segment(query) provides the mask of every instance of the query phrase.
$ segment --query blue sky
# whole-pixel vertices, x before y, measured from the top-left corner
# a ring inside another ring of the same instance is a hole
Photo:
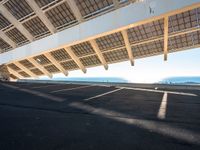
[[[109,69],[107,70],[104,69],[103,66],[98,67],[88,68],[86,74],[82,73],[80,70],[74,71],[70,71],[68,77],[79,77],[83,78],[92,77],[119,77],[127,80],[131,82],[146,83],[150,83],[157,82],[163,79],[163,78],[181,76],[200,76],[200,48],[195,49],[172,53],[168,55],[168,61],[163,61],[163,55],[155,56],[142,59],[139,59],[135,60],[135,66],[131,66],[129,61],[120,63],[112,64],[109,65]],[[61,74],[57,74],[53,76],[55,79],[59,77],[65,77],[65,76]]]

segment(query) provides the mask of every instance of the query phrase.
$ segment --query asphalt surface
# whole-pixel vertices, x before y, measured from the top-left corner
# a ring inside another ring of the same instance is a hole
[[[158,115],[163,99],[164,93],[157,92],[141,91],[129,89],[117,89],[116,87],[92,86],[73,84],[59,85],[51,84],[29,83],[0,83],[0,150],[91,150],[134,150],[170,150],[200,150],[200,91],[191,90],[177,91],[194,94],[194,96],[181,94],[167,94],[167,101],[165,111],[165,117],[161,120]]]

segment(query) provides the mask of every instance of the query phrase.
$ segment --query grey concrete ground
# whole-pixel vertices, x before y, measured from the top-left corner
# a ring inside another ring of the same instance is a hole
[[[165,92],[131,89],[93,85],[93,86],[73,84],[62,85],[34,83],[0,83],[0,150],[48,150],[88,150],[92,149],[97,150],[111,149],[116,150],[131,150],[135,149],[148,150],[164,149],[169,150],[187,150],[200,149],[200,95],[198,90],[174,90]]]

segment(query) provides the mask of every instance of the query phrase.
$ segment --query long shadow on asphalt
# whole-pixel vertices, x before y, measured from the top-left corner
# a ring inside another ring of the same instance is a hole
[[[0,146],[2,150],[16,150],[16,148],[22,150],[36,150],[59,150],[66,149],[70,150],[77,149],[85,150],[92,149],[98,150],[107,149],[125,150],[139,149],[143,150],[148,149],[148,150],[163,149],[174,149],[185,150],[194,149],[198,149],[200,146],[178,140],[165,136],[143,129],[114,121],[106,118],[93,115],[71,114],[67,114],[43,111],[36,110],[13,108],[9,107],[0,107],[1,120],[0,137]]]
[[[60,102],[54,101],[50,99],[38,96],[24,92],[20,91],[10,88],[5,87],[0,85],[0,97],[1,95],[0,101],[0,105],[8,106],[12,106],[16,107],[32,109],[55,111],[71,112],[76,112],[76,111],[80,112],[80,110],[72,109],[74,108],[68,107],[68,105],[69,101],[65,100],[66,101]]]
[[[118,122],[98,115],[92,115],[86,111],[73,108],[68,106],[69,103],[74,102],[80,102],[91,105],[96,108],[101,108],[126,114],[135,118],[156,120],[157,113],[162,99],[163,94],[159,93],[141,92],[129,90],[122,90],[122,91],[86,102],[83,102],[83,98],[88,98],[80,95],[94,93],[88,96],[96,95],[95,91],[106,92],[101,90],[102,88],[81,89],[80,91],[73,91],[74,93],[68,93],[56,94],[67,98],[71,94],[71,97],[63,102],[57,102],[8,88],[0,87],[0,104],[0,116],[1,120],[0,137],[0,145],[2,149],[16,149],[17,146],[20,149],[83,149],[163,149],[198,149],[199,145],[189,143],[156,133],[146,129],[142,129],[136,126]],[[174,104],[172,100],[180,102],[184,97],[178,98],[170,94],[167,115],[167,119],[172,118],[176,120],[181,119],[172,117],[178,108],[178,112],[182,111],[181,107]],[[193,126],[187,127],[183,124],[175,123],[170,124],[178,127],[193,130]],[[186,116],[193,109],[189,106],[188,113],[182,113],[182,117]],[[197,115],[198,117],[199,104],[193,111],[197,111]],[[195,128],[195,132],[199,133],[199,128]],[[192,123],[197,126],[198,122]],[[183,101],[187,103],[187,98]],[[77,94],[79,96],[72,96]],[[185,109],[187,108],[185,104]]]

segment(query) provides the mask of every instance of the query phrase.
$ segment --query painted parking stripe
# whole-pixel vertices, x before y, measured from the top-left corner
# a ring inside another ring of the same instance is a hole
[[[49,92],[51,93],[55,93],[59,92],[68,91],[79,89],[81,89],[91,87],[96,85],[88,85],[87,86],[83,86],[72,88],[62,89],[58,90]]]
[[[148,131],[159,134],[179,140],[199,145],[200,143],[200,134],[197,132],[196,132],[182,128],[173,126],[163,122],[145,119],[140,119],[137,117],[112,110],[110,110],[103,108],[96,108],[90,105],[84,103],[78,102],[73,102],[69,104],[69,106],[85,111],[91,114],[93,114],[106,118],[119,122],[136,127],[147,130]]]
[[[32,89],[43,88],[55,86],[58,86],[58,84],[53,84],[55,85],[46,85],[40,86],[32,87]]]
[[[167,106],[168,94],[166,91],[163,96],[161,104],[158,112],[157,117],[160,119],[165,119],[166,115]]]
[[[139,88],[127,87],[123,87],[121,88],[127,89],[139,91],[155,92],[158,93],[165,93],[166,92],[170,94],[182,95],[187,96],[198,96],[195,94],[191,93],[177,92],[170,91],[158,90],[147,89]]]
[[[129,115],[114,111],[109,110],[102,108],[96,108],[92,106],[83,103],[77,102],[72,102],[74,103],[69,103],[68,106],[78,109],[83,110],[91,114],[99,115],[99,116],[119,122],[124,123],[128,125],[133,125],[134,127],[138,127],[155,133],[160,134],[174,138],[178,140],[182,140],[186,142],[195,144],[199,145],[200,143],[200,134],[196,132],[192,131],[182,128],[178,127],[178,128],[162,122],[152,121],[153,120],[138,119],[131,115],[132,116]],[[25,90],[18,87],[12,85],[4,84],[0,83],[0,85],[4,85],[4,86],[12,88],[17,90],[21,90],[29,93],[29,90]],[[54,98],[61,101],[65,100],[56,96],[53,98],[51,98],[51,100],[55,100]],[[46,94],[42,95],[40,94],[37,96],[46,97]]]
[[[87,101],[98,98],[112,93],[122,90],[124,88],[118,88],[120,89],[116,89],[105,93],[94,96],[86,99],[83,100],[86,101]]]
[[[0,84],[6,87],[14,89],[20,91],[28,93],[34,95],[48,99],[54,101],[59,102],[63,102],[65,99],[51,95],[39,92],[40,91],[37,91],[26,89],[11,85],[2,83]]]

